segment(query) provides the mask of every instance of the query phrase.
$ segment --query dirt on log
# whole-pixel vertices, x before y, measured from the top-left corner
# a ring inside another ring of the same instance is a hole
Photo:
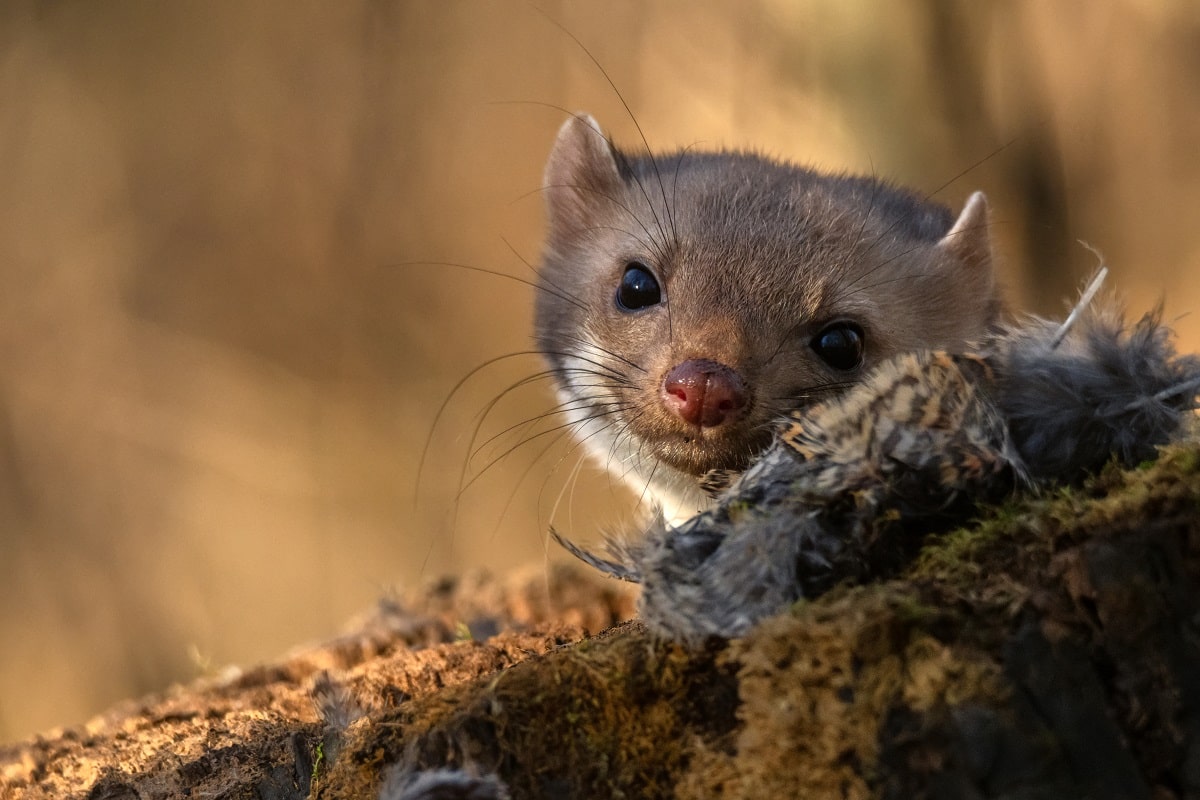
[[[1200,798],[1200,445],[1171,448],[1156,462],[1131,471],[1108,470],[1085,485],[987,510],[973,525],[930,540],[914,563],[886,582],[839,588],[766,621],[741,640],[713,641],[699,651],[656,640],[638,622],[613,623],[631,615],[631,600],[622,587],[564,567],[500,581],[482,578],[443,582],[405,600],[384,602],[351,633],[274,665],[234,672],[120,707],[87,724],[0,748],[0,797],[105,798],[372,798],[399,774],[448,766],[500,777],[514,798],[769,797],[844,798]]]

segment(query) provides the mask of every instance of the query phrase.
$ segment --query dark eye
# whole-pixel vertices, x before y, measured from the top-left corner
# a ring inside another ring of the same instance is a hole
[[[637,311],[658,304],[661,300],[661,290],[657,280],[645,265],[635,261],[629,263],[626,267],[616,294],[616,301],[619,308],[628,311]]]
[[[865,342],[863,330],[855,322],[841,321],[830,324],[819,332],[813,339],[810,345],[813,350],[826,364],[835,369],[846,371],[856,368],[862,364]]]

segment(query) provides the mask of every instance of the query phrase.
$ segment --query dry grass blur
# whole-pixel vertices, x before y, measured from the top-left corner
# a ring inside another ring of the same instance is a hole
[[[618,97],[580,47],[527,3],[410,2],[284,3],[8,3],[0,7],[0,304],[0,741],[82,718],[116,700],[193,676],[203,663],[254,662],[331,631],[389,586],[481,564],[500,570],[544,558],[546,519],[575,462],[559,449],[532,463],[548,436],[507,456],[455,502],[474,418],[506,386],[537,369],[536,359],[515,359],[485,370],[455,396],[435,430],[434,414],[457,380],[485,359],[528,349],[531,290],[519,283],[432,263],[461,262],[528,278],[539,249],[541,164],[566,109],[589,109],[627,146],[638,136]],[[1200,6],[1189,0],[989,4],[933,0],[884,6],[866,1],[646,2],[539,3],[588,46],[622,91],[652,146],[744,145],[829,168],[885,173],[957,205],[975,187],[989,191],[1011,291],[1019,303],[1050,312],[1093,265],[1077,238],[1102,249],[1133,309],[1165,297],[1169,318],[1200,307],[1200,240],[1191,217],[1200,204]],[[586,472],[558,511],[559,524],[587,536],[592,510],[613,504],[607,480]],[[545,386],[523,390],[499,406],[486,436],[551,405]],[[468,466],[473,474],[517,441],[503,435]],[[432,428],[434,445],[413,507],[417,459]],[[1178,320],[1185,347],[1200,347],[1200,321]]]

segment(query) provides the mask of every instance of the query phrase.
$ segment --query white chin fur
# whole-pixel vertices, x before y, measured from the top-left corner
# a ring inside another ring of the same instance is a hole
[[[714,505],[711,499],[701,491],[696,478],[643,453],[638,441],[627,432],[618,437],[617,432],[624,431],[624,425],[606,417],[594,418],[595,410],[582,405],[583,400],[567,389],[558,389],[558,399],[571,426],[573,438],[583,443],[593,462],[612,475],[621,479],[641,502],[648,503],[652,509],[660,507],[665,520],[674,527]]]

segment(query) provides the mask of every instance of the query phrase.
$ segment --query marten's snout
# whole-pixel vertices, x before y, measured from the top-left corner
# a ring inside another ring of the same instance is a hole
[[[689,424],[699,427],[715,427],[741,416],[748,403],[746,386],[736,371],[720,363],[705,359],[690,359],[673,367],[664,378],[661,391],[664,405]]]

